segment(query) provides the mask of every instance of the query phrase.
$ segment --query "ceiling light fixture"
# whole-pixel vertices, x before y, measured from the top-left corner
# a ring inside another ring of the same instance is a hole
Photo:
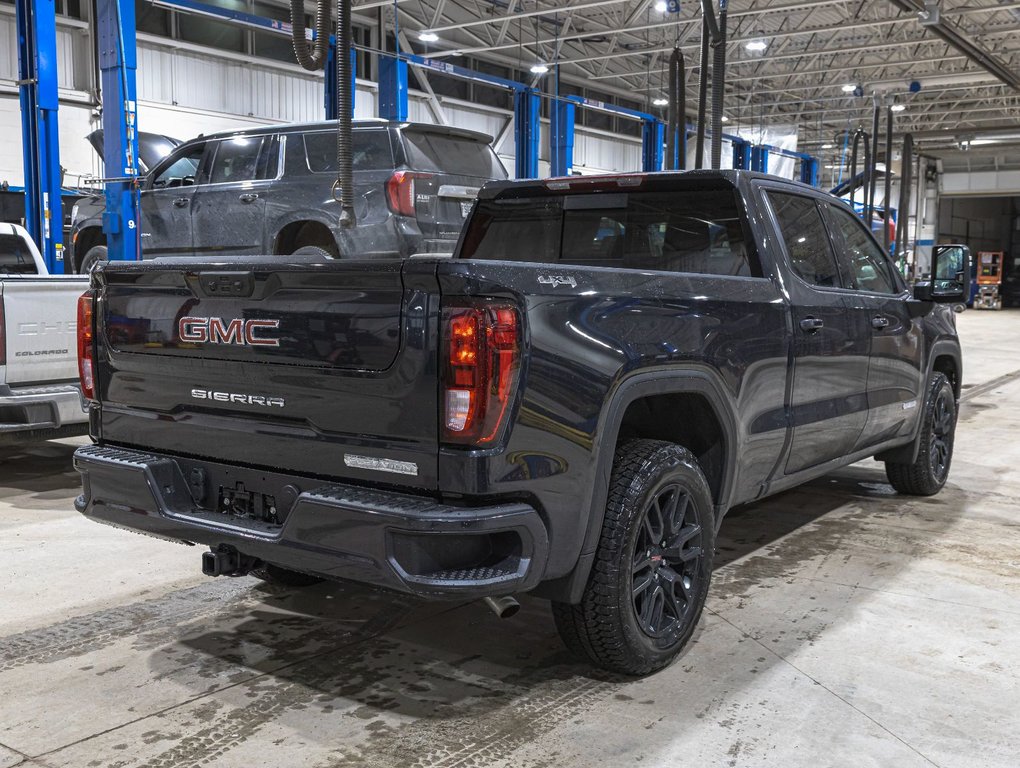
[[[891,106],[891,110],[894,112],[902,112],[906,110],[906,105],[897,103]]]
[[[724,123],[730,122],[728,116],[723,115],[720,120]]]
[[[664,106],[668,106],[669,102],[665,97],[660,97],[655,98],[652,102],[654,106],[658,106],[660,107]]]
[[[768,46],[767,42],[763,40],[752,40],[747,43],[745,47],[748,51],[755,52],[762,52],[766,50]]]
[[[549,67],[546,63],[542,62],[538,62],[530,68],[530,73],[538,75],[543,75],[549,73]]]
[[[821,149],[826,150],[831,149],[835,146],[834,145],[830,143],[826,143],[821,146]]]
[[[852,93],[856,91],[858,85],[852,84],[844,84],[841,89],[844,93]]]
[[[655,9],[657,12],[664,13],[668,10],[668,4],[663,0],[659,0],[655,5]]]
[[[428,30],[424,30],[419,33],[418,37],[420,41],[425,42],[437,42],[439,39],[439,35],[432,31]]]

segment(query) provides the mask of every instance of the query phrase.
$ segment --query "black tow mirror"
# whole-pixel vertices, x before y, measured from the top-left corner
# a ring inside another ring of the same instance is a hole
[[[918,283],[915,287],[915,299],[944,303],[962,303],[966,302],[970,281],[970,251],[966,245],[934,245],[932,252],[932,277],[929,283]],[[927,297],[923,298],[919,293],[927,292]]]

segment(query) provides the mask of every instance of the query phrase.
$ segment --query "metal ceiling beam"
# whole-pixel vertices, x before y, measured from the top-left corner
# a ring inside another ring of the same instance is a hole
[[[1020,90],[1020,76],[992,54],[963,35],[958,29],[943,22],[932,25],[927,25],[927,29],[932,33],[967,56],[1003,82],[1016,90]],[[924,6],[913,0],[891,0],[892,4],[916,18],[918,13],[924,10]],[[1015,28],[1012,34],[1017,34]]]

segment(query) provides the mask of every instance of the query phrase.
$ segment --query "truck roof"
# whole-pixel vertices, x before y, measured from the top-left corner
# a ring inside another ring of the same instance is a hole
[[[739,188],[758,178],[818,192],[816,188],[799,182],[763,173],[744,170],[690,170],[646,173],[642,172],[502,181],[489,182],[482,188],[479,197],[483,199],[494,199],[505,195],[513,197],[552,192],[569,193],[574,192],[579,193],[599,191],[609,188],[622,191],[650,188],[661,189],[679,181],[694,183],[716,183]]]

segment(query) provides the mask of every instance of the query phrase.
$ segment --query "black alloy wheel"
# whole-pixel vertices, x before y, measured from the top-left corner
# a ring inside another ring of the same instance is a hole
[[[700,567],[703,556],[702,543],[702,529],[696,504],[692,502],[690,493],[675,483],[661,489],[652,497],[643,513],[643,520],[638,532],[632,564],[632,591],[634,608],[639,627],[651,638],[664,637],[682,625],[695,603],[693,595],[700,593]]]

